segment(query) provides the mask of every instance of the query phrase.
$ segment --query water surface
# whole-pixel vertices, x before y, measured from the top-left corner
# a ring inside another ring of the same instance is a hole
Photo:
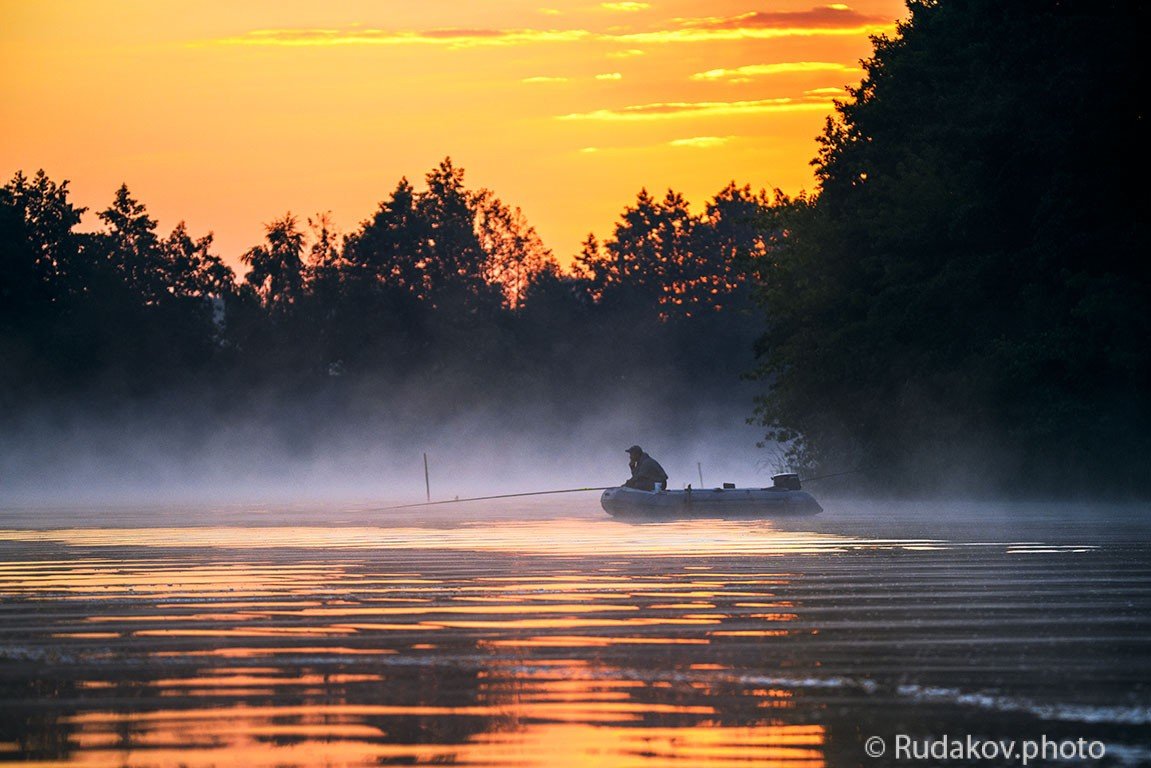
[[[71,765],[336,765],[437,764],[504,766],[821,766],[898,764],[864,752],[868,737],[968,735],[986,739],[1082,739],[1105,743],[1107,757],[1058,765],[1135,765],[1151,761],[1151,561],[1146,507],[1091,508],[1067,505],[829,503],[817,518],[629,524],[605,517],[592,496],[385,512],[362,508],[155,508],[4,511],[0,529],[0,759]]]

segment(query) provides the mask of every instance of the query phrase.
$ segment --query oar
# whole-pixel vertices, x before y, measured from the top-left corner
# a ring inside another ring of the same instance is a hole
[[[397,505],[374,509],[370,511],[382,511],[447,504],[512,498],[545,495],[606,490],[618,486],[608,486],[604,487],[587,487],[519,493],[506,494],[467,498],[461,499],[457,498],[439,501],[435,501]]]

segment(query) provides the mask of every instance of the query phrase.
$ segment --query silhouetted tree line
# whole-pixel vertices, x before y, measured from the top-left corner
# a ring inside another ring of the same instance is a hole
[[[861,83],[827,123],[816,160],[819,196],[792,206],[786,248],[777,250],[771,278],[763,283],[769,329],[759,342],[760,374],[770,386],[757,411],[770,436],[789,441],[793,461],[831,471],[866,466],[877,481],[892,486],[939,480],[967,467],[961,485],[975,491],[1009,488],[1104,492],[1151,491],[1151,292],[1148,278],[1145,65],[1139,40],[1148,18],[1143,3],[1069,0],[910,0],[910,17],[891,38],[877,37]]]
[[[660,201],[642,191],[603,245],[589,237],[572,275],[564,272],[523,215],[487,190],[466,189],[463,172],[448,159],[427,174],[423,190],[403,179],[356,230],[341,237],[324,214],[303,221],[289,213],[267,225],[264,241],[243,253],[241,278],[214,252],[211,234],[195,239],[182,223],[164,237],[142,203],[122,186],[92,232],[77,230],[83,210],[70,203],[68,183],[18,173],[0,192],[0,347],[4,360],[0,396],[9,416],[38,408],[130,409],[136,402],[195,403],[195,413],[205,417],[284,419],[301,410],[318,420],[362,420],[384,411],[406,410],[412,418],[436,421],[479,407],[510,415],[531,409],[574,419],[583,408],[616,402],[649,409],[652,420],[673,420],[677,400],[722,399],[751,363],[754,328],[747,265],[763,258],[778,235],[778,206],[785,203],[734,185],[722,190],[701,215],[692,215],[682,197],[671,191]]]
[[[141,203],[122,186],[94,232],[77,231],[82,211],[69,203],[67,183],[17,174],[0,192],[0,402],[9,423],[28,410],[133,403],[177,396],[211,417],[281,419],[305,411],[311,422],[362,423],[391,410],[434,421],[477,407],[510,416],[575,418],[585,408],[618,403],[636,420],[675,422],[680,406],[742,398],[738,382],[759,354],[757,419],[797,467],[817,472],[867,468],[861,478],[886,488],[941,487],[949,480],[967,491],[1151,491],[1151,314],[1146,236],[1144,68],[1136,46],[1148,14],[1141,3],[1074,0],[911,0],[909,18],[892,37],[877,37],[863,77],[820,136],[817,196],[793,199],[729,185],[695,216],[680,195],[641,192],[604,243],[589,235],[570,273],[563,271],[521,214],[488,191],[466,189],[463,172],[446,159],[417,189],[405,179],[352,234],[338,235],[324,215],[302,222],[290,214],[268,224],[265,241],[244,253],[242,279],[182,224],[163,237]]]

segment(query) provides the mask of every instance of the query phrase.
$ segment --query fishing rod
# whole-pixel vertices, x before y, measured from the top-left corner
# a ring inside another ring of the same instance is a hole
[[[866,471],[870,468],[868,467],[862,467],[851,470],[824,475],[810,478],[803,478],[802,481],[804,483],[853,474]]]
[[[604,487],[585,487],[542,491],[505,494],[466,498],[462,499],[458,498],[438,501],[432,501],[417,503],[413,503],[377,508],[371,511],[382,511],[438,505],[479,501],[545,495],[606,490],[617,486],[606,486]]]

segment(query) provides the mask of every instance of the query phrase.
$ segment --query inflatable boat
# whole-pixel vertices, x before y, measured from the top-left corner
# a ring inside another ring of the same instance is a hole
[[[624,486],[606,489],[601,496],[601,505],[606,512],[615,517],[686,519],[696,518],[751,517],[766,517],[778,515],[807,515],[821,512],[822,508],[810,493],[802,490],[798,476],[793,473],[773,476],[773,486],[765,488],[737,488],[732,484],[725,483],[723,487],[710,489],[662,490],[647,491]]]

